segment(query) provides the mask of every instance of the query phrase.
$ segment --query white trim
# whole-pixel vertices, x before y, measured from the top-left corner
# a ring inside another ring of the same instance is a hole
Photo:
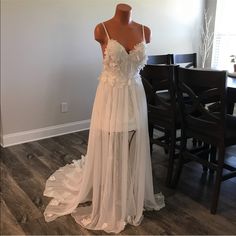
[[[0,135],[0,146],[4,147],[3,146],[3,137],[1,133]]]
[[[3,136],[1,146],[6,147],[18,144],[34,141],[47,138],[58,136],[66,134],[80,131],[89,129],[90,124],[90,120],[82,120],[84,121],[73,122],[54,126],[50,126],[45,128],[36,129],[27,131],[20,132],[4,135]]]

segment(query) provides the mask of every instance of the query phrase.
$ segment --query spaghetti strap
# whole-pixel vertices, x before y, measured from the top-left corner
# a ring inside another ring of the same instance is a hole
[[[102,22],[103,27],[105,31],[107,37],[110,41],[110,38],[107,30],[104,23]]]
[[[142,31],[143,37],[143,41],[146,42],[144,29],[144,25],[142,25]]]

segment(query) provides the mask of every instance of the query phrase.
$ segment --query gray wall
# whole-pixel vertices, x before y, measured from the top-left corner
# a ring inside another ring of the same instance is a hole
[[[97,84],[97,78],[101,70],[102,58],[100,46],[94,39],[93,32],[96,24],[113,16],[116,4],[120,2],[115,0],[7,0],[1,0],[1,108],[3,135],[5,135],[79,121],[90,119],[92,106]],[[149,26],[152,30],[152,41],[148,48],[148,54],[175,53],[194,52],[198,50],[199,45],[199,32],[204,4],[204,0],[126,0],[133,8],[133,20]],[[70,110],[66,113],[60,112],[60,102],[67,102]]]

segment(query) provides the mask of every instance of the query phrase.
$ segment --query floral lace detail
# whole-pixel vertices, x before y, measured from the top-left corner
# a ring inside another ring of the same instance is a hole
[[[55,206],[60,204],[60,203],[57,199],[53,199],[52,201],[51,199],[50,205],[54,205]]]
[[[165,198],[163,194],[161,193],[163,192],[158,192],[160,193],[155,194],[155,200],[157,204],[155,208],[153,208],[153,204],[151,202],[145,201],[144,206],[144,211],[147,210],[159,210],[164,207],[165,207]]]
[[[86,226],[91,223],[91,218],[89,217],[82,219],[81,222],[84,226]]]
[[[53,175],[49,177],[50,182],[51,181],[55,181],[56,179]]]
[[[144,66],[147,60],[146,51],[146,44],[143,42],[136,44],[132,50],[128,54],[124,47],[119,43],[115,40],[111,39],[108,42],[103,63],[103,70],[99,79],[101,81],[117,87],[128,86],[132,85],[140,79],[139,72]]]
[[[74,162],[72,164],[76,167],[84,168],[83,167],[85,163],[86,157],[87,156],[81,155],[81,159],[71,161]]]

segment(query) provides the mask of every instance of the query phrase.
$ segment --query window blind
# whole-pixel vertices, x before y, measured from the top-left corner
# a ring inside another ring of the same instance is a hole
[[[217,0],[216,14],[215,23],[215,28],[213,45],[212,64],[211,66],[216,69],[221,69],[230,71],[233,71],[233,64],[230,57],[232,55],[236,55],[236,26],[235,22],[236,22],[235,16],[236,4],[236,0]]]

